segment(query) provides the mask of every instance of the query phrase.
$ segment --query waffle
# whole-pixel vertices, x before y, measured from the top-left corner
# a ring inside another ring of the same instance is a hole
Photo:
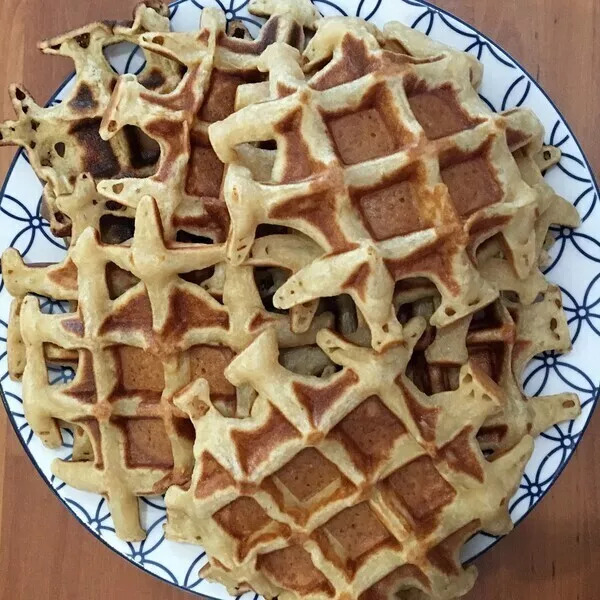
[[[387,348],[381,353],[351,344],[330,330],[320,331],[317,343],[341,370],[327,378],[294,375],[279,364],[277,341],[273,332],[265,332],[229,364],[225,376],[235,385],[249,384],[258,394],[249,417],[241,421],[226,418],[212,406],[205,381],[195,381],[177,395],[174,403],[189,414],[196,428],[194,476],[186,490],[173,485],[165,495],[168,513],[167,536],[186,541],[202,540],[211,559],[203,575],[222,582],[234,596],[249,588],[268,598],[367,598],[389,591],[418,590],[427,598],[454,598],[468,592],[475,578],[475,567],[463,571],[457,556],[462,543],[479,529],[500,535],[512,527],[506,503],[516,488],[532,448],[532,438],[525,435],[517,445],[491,463],[485,459],[474,437],[484,420],[501,409],[501,390],[472,362],[461,369],[459,389],[426,397],[404,374],[414,346],[425,328],[425,320],[419,317],[405,324],[405,343]]]
[[[136,42],[143,31],[169,31],[168,8],[163,3],[151,1],[136,6],[133,21],[123,23],[106,21],[92,24],[41,43],[39,48],[46,54],[64,56],[73,60],[75,67],[75,80],[73,89],[61,103],[45,108],[38,106],[22,86],[12,85],[9,92],[18,119],[0,124],[0,144],[18,144],[26,149],[31,166],[44,183],[45,216],[49,219],[54,232],[62,236],[70,234],[70,215],[61,211],[56,202],[57,196],[72,193],[77,179],[84,171],[96,178],[109,178],[124,174],[146,175],[152,172],[158,148],[134,128],[129,128],[107,144],[100,138],[98,130],[102,116],[109,102],[117,77],[104,55],[106,46],[123,42]],[[139,81],[149,89],[164,93],[174,88],[180,77],[179,65],[156,54],[147,53],[145,66],[138,76]]]
[[[132,216],[124,198],[135,205],[141,178],[150,178],[153,183],[173,176],[173,170],[177,171],[179,194],[174,194],[174,184],[166,193],[178,214],[164,223],[178,227],[181,238],[191,234],[222,241],[228,229],[227,211],[218,199],[222,166],[212,151],[206,135],[206,123],[226,116],[232,109],[236,86],[246,78],[251,80],[257,76],[255,64],[260,51],[274,40],[303,44],[303,32],[295,17],[309,25],[310,12],[304,2],[272,9],[278,14],[267,22],[260,36],[254,42],[238,23],[226,36],[224,15],[213,9],[203,11],[203,30],[190,35],[169,33],[168,10],[165,4],[155,2],[137,6],[132,24],[96,23],[40,44],[43,52],[70,56],[76,65],[75,88],[61,104],[48,108],[39,108],[21,87],[11,86],[11,95],[19,120],[7,122],[0,128],[0,142],[25,146],[34,170],[46,184],[44,191],[44,212],[56,235],[76,237],[88,224],[107,233],[105,237],[111,241],[128,234],[132,224]],[[118,79],[102,53],[105,47],[123,41],[135,42],[146,50],[146,65],[138,76],[130,75]],[[113,110],[122,111],[127,96],[133,94],[135,104],[132,116],[134,123],[142,105],[149,135],[132,123],[110,126],[111,131],[101,131],[100,124],[110,104]],[[101,184],[97,191],[79,181],[87,171],[96,180],[113,179],[117,182]],[[166,48],[154,41],[165,40]],[[128,186],[137,189],[131,196]]]
[[[558,148],[550,146],[539,147],[541,140],[536,144],[521,148],[513,153],[523,179],[539,193],[538,214],[535,225],[536,241],[536,253],[539,263],[543,265],[547,260],[544,251],[553,243],[549,238],[549,226],[554,225],[560,225],[575,228],[579,226],[581,220],[575,206],[570,203],[556,193],[552,187],[545,181],[543,174],[546,170],[560,162],[561,153]]]
[[[206,245],[164,241],[157,204],[148,196],[137,205],[134,239],[130,245],[104,245],[91,227],[81,235],[62,264],[39,268],[26,266],[14,250],[6,250],[2,261],[7,288],[16,297],[26,296],[20,308],[20,325],[24,348],[23,398],[26,417],[34,432],[51,448],[62,444],[58,420],[82,427],[94,447],[94,461],[81,462],[55,461],[53,473],[75,487],[107,495],[118,535],[126,539],[142,539],[136,495],[163,493],[173,482],[184,483],[192,471],[191,433],[186,416],[171,405],[172,394],[197,376],[209,379],[213,399],[225,414],[247,414],[251,398],[243,388],[234,389],[223,377],[223,369],[231,358],[263,330],[273,328],[283,348],[314,344],[317,329],[331,324],[331,315],[321,313],[303,335],[291,332],[289,315],[270,313],[264,308],[255,283],[252,267],[224,267],[221,303],[194,281],[194,274],[224,261],[225,244]],[[46,368],[53,355],[78,362],[74,382],[62,385],[50,385]],[[63,315],[41,314],[37,298],[25,294],[32,292],[77,302],[77,311]],[[114,271],[120,273],[122,285],[115,285]]]
[[[170,33],[164,5],[149,3],[137,6],[132,24],[94,24],[45,44],[42,49],[71,56],[76,62],[76,88],[60,106],[42,109],[15,87],[18,120],[2,125],[2,141],[27,146],[33,167],[45,183],[45,204],[55,234],[68,237],[67,255],[60,264],[29,265],[11,248],[2,257],[3,278],[14,299],[8,331],[9,374],[23,380],[24,414],[33,430],[49,448],[61,445],[61,426],[73,431],[73,458],[53,462],[52,472],[71,486],[106,495],[119,538],[143,540],[137,496],[166,493],[168,538],[204,545],[209,561],[202,573],[237,595],[250,589],[269,598],[422,598],[448,600],[465,595],[475,582],[476,569],[460,565],[459,550],[478,530],[499,536],[512,528],[508,507],[539,432],[580,412],[579,400],[572,394],[528,398],[521,389],[522,372],[534,354],[571,348],[559,290],[543,278],[552,224],[577,226],[577,211],[546,184],[541,173],[559,160],[559,150],[543,145],[543,127],[529,110],[492,113],[476,94],[483,70],[476,60],[394,22],[381,31],[358,18],[322,18],[308,0],[250,0],[249,11],[268,18],[255,39],[216,9],[203,9],[199,32]],[[140,74],[115,77],[103,56],[103,46],[125,40],[141,45],[149,62]],[[67,364],[76,371],[71,383],[50,383],[48,367]],[[66,314],[45,314],[35,294],[66,302]],[[89,161],[92,148],[116,157],[113,170]],[[83,124],[92,132],[82,141],[74,134]],[[79,106],[89,95],[95,105]]]
[[[549,396],[527,397],[520,388],[524,370],[534,355],[550,351],[561,353],[570,350],[570,336],[562,304],[560,290],[555,286],[549,286],[529,305],[499,299],[474,315],[465,317],[448,327],[436,329],[430,326],[420,339],[407,369],[407,374],[422,392],[430,395],[457,389],[460,379],[460,369],[470,362],[474,363],[501,388],[503,395],[502,409],[489,418],[478,431],[477,438],[482,449],[489,455],[501,454],[513,447],[527,434],[535,436],[557,423],[576,418],[580,411],[580,404],[576,395],[566,393]],[[402,322],[414,316],[429,318],[440,299],[431,285],[424,284],[398,293],[394,300]]]
[[[228,226],[227,209],[218,196],[223,168],[210,148],[206,133],[208,122],[227,115],[232,110],[236,87],[246,79],[253,80],[258,77],[256,62],[261,50],[275,40],[303,43],[302,24],[311,25],[310,4],[301,2],[272,8],[276,14],[267,22],[256,41],[251,40],[247,31],[237,24],[226,35],[224,15],[212,8],[203,12],[203,28],[194,34],[168,34],[167,8],[161,4],[139,5],[135,12],[135,21],[129,30],[118,24],[93,24],[42,44],[44,51],[68,53],[76,61],[77,90],[93,79],[88,87],[101,86],[95,94],[104,99],[95,106],[95,114],[102,116],[111,124],[117,112],[119,120],[118,130],[108,132],[109,142],[94,138],[103,147],[121,147],[123,135],[129,140],[134,133],[154,148],[154,172],[125,168],[110,173],[99,170],[83,171],[99,164],[97,159],[76,161],[71,154],[45,169],[39,168],[40,140],[56,130],[58,120],[72,128],[91,119],[86,112],[85,119],[73,109],[75,92],[59,106],[46,109],[17,108],[23,122],[17,127],[11,122],[5,126],[16,131],[4,137],[4,142],[25,143],[16,135],[24,129],[28,131],[34,118],[36,138],[25,144],[36,172],[49,182],[44,194],[52,208],[49,217],[56,235],[68,235],[73,244],[88,226],[97,229],[104,243],[116,244],[128,241],[133,235],[135,208],[140,198],[147,192],[160,200],[165,238],[199,242],[224,241]],[[130,75],[117,79],[103,56],[104,46],[125,40],[138,42],[146,51],[148,62],[139,76]],[[13,351],[9,369],[13,378],[20,379],[24,365],[18,322],[19,306],[15,305],[10,327]],[[299,307],[292,310],[294,329],[304,332],[309,328],[313,312]],[[110,75],[97,80],[89,75],[99,70],[100,63]],[[132,123],[124,123],[128,99],[132,101]],[[94,130],[103,133],[99,117],[94,119]],[[142,35],[152,25],[154,30],[147,39]],[[187,69],[182,79],[179,74],[182,66]],[[95,180],[108,176],[114,177],[109,181]],[[154,42],[161,38],[166,49]],[[145,115],[139,123],[140,106]],[[212,42],[201,46],[197,39]],[[263,6],[259,9],[263,15],[269,7]],[[33,287],[29,292],[45,293]],[[110,101],[110,92],[117,85]]]
[[[443,298],[431,321],[434,326],[445,326],[491,302],[499,293],[478,272],[471,259],[480,243],[499,233],[518,278],[528,276],[535,262],[535,239],[533,225],[539,200],[537,192],[524,181],[510,153],[540,137],[542,128],[532,112],[516,109],[499,115],[491,112],[475,92],[481,70],[473,57],[432,44],[426,37],[398,24],[389,25],[382,34],[358,20],[324,19],[304,53],[304,73],[300,67],[301,55],[289,47],[274,44],[263,53],[263,68],[269,72],[268,102],[246,106],[208,129],[216,153],[228,166],[223,190],[233,224],[228,241],[228,259],[235,264],[242,263],[250,251],[258,224],[284,225],[299,230],[319,244],[324,254],[289,279],[278,291],[273,301],[280,308],[346,293],[352,297],[370,329],[374,349],[402,339],[401,327],[392,311],[393,284],[404,279],[425,276],[433,281]],[[275,139],[277,150],[269,180],[261,182],[239,157],[239,145]],[[402,220],[394,216],[405,205]]]
[[[133,211],[142,196],[150,195],[158,201],[165,238],[186,240],[199,238],[220,242],[225,240],[229,226],[229,216],[223,200],[219,197],[223,167],[211,147],[207,132],[209,124],[224,118],[232,112],[237,88],[247,82],[264,78],[257,67],[260,54],[269,45],[276,42],[294,44],[301,48],[304,42],[303,26],[311,27],[315,9],[307,2],[261,4],[254,10],[264,15],[273,13],[254,41],[244,32],[243,39],[225,33],[225,18],[222,12],[209,8],[203,11],[199,32],[159,34],[148,33],[140,35],[140,44],[150,53],[161,54],[185,67],[185,74],[175,89],[167,94],[147,90],[134,76],[124,76],[119,79],[101,124],[100,133],[104,139],[110,139],[129,127],[137,127],[157,143],[161,150],[156,172],[148,177],[129,177],[100,181],[97,186],[98,192],[109,201]],[[315,302],[308,311],[304,306],[291,309],[293,331],[304,332],[309,328],[316,309]],[[254,163],[263,162],[265,158],[259,149],[247,149],[248,159]]]
[[[506,257],[502,241],[495,236],[486,241],[478,248],[477,259],[482,276],[499,290],[515,293],[523,304],[529,305],[541,294],[547,290],[548,284],[540,269],[548,263],[547,249],[554,243],[548,229],[552,224],[574,228],[580,224],[580,218],[575,207],[557,194],[544,180],[543,172],[557,163],[561,156],[559,148],[543,146],[541,136],[531,141],[527,146],[514,151],[513,155],[525,182],[535,190],[538,196],[538,209],[534,228],[536,265],[527,277],[519,278],[512,267],[510,260]]]
[[[225,15],[219,10],[208,8],[203,11],[199,32],[161,34],[147,33],[140,35],[140,45],[150,52],[160,54],[183,65],[187,70],[176,88],[168,94],[148,90],[133,76],[126,75],[120,78],[102,122],[100,133],[104,139],[110,139],[127,127],[136,126],[159,144],[161,155],[155,174],[146,178],[124,177],[98,183],[98,191],[110,199],[133,207],[147,193],[158,200],[166,236],[171,238],[178,229],[224,242],[229,225],[226,207],[219,198],[223,167],[211,148],[207,133],[208,124],[227,117],[233,110],[236,91],[239,85],[262,78],[257,65],[261,52],[275,41],[303,46],[304,35],[301,23],[305,16],[302,9],[309,3],[301,2],[282,6],[265,24],[256,40],[233,37],[225,34]]]

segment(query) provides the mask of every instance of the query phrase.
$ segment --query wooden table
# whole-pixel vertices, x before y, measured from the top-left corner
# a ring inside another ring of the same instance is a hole
[[[3,412],[0,408],[0,600],[100,600],[116,594],[118,598],[153,600],[180,599],[191,596],[154,578],[133,567],[94,539],[61,505],[40,478],[21,447]],[[600,472],[600,417],[595,417],[573,460],[541,505],[509,537],[476,562],[481,573],[477,586],[469,598],[481,600],[565,600],[591,600],[600,597]],[[534,74],[562,110],[598,173],[600,165],[600,38],[600,3],[594,0],[438,0],[438,4],[462,17],[499,42]],[[136,0],[102,0],[95,2],[68,0],[0,0],[3,23],[0,27],[0,54],[3,66],[0,76],[0,116],[12,117],[12,109],[5,90],[10,82],[22,82],[40,102],[46,99],[72,68],[68,60],[41,56],[36,49],[36,41],[100,18],[128,18]],[[3,177],[14,152],[4,148],[0,153],[0,172]]]

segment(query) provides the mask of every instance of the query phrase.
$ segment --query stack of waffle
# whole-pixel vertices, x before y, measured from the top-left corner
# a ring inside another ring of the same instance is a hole
[[[493,113],[476,93],[483,70],[473,57],[443,46],[396,22],[382,29],[355,18],[322,18],[307,0],[251,0],[250,11],[268,18],[256,39],[215,9],[204,9],[198,32],[170,33],[166,6],[149,1],[137,7],[131,24],[96,23],[42,44],[42,51],[72,57],[77,68],[74,90],[57,106],[41,109],[21,87],[10,88],[18,119],[0,125],[1,143],[23,145],[44,186],[44,214],[69,247],[61,264],[28,266],[12,248],[2,255],[2,275],[14,299],[9,330],[10,376],[22,380],[25,414],[33,430],[49,448],[61,445],[61,427],[74,431],[73,459],[53,463],[54,473],[72,486],[107,496],[118,536],[129,541],[143,539],[137,496],[166,493],[169,538],[203,545],[210,559],[203,574],[226,585],[233,595],[250,588],[270,598],[457,598],[472,588],[476,569],[462,567],[457,553],[477,530],[501,535],[512,528],[508,508],[539,431],[578,414],[579,400],[571,394],[530,398],[523,393],[520,378],[529,359],[543,350],[568,351],[570,340],[559,291],[542,277],[551,224],[578,225],[578,213],[546,184],[541,173],[559,160],[558,150],[542,146],[543,127],[528,109]],[[106,45],[130,40],[145,49],[146,65],[140,74],[117,77],[103,55]],[[36,294],[70,303],[69,313],[42,314]],[[48,366],[72,365],[77,373],[70,383],[49,383]]]

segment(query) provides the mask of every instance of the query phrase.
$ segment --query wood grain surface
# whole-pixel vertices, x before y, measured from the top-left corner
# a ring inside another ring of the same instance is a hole
[[[137,569],[97,541],[65,509],[40,478],[21,447],[3,412],[0,408],[0,600],[98,600],[113,596],[126,599],[165,600],[191,598],[187,593],[170,586]],[[540,505],[510,536],[477,561],[480,575],[475,589],[468,598],[475,600],[594,600],[600,597],[600,415],[596,415],[568,468]],[[438,4],[465,19],[497,41],[535,75],[571,124],[596,172],[600,164],[600,1],[591,0],[438,0]],[[13,117],[6,89],[10,82],[21,82],[42,103],[72,69],[69,60],[41,55],[36,49],[36,41],[100,18],[128,18],[135,0],[100,0],[93,2],[71,0],[0,0],[0,55],[3,67],[0,76],[0,117]],[[0,148],[0,176],[5,174],[14,151]]]

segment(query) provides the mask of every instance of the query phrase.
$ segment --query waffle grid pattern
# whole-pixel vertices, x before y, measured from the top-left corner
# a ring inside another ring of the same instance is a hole
[[[236,385],[249,383],[258,393],[250,416],[241,422],[227,419],[211,406],[205,382],[197,381],[178,394],[175,403],[189,414],[196,427],[195,457],[196,465],[191,485],[185,491],[173,486],[165,497],[170,518],[166,534],[201,538],[212,560],[205,574],[228,584],[230,593],[237,593],[247,585],[266,597],[352,598],[370,597],[378,587],[393,584],[394,590],[419,589],[429,597],[451,599],[466,592],[473,585],[474,569],[463,572],[457,557],[460,546],[478,528],[497,534],[511,528],[506,502],[518,484],[520,473],[532,450],[532,439],[526,435],[514,448],[493,462],[486,461],[474,436],[487,416],[498,411],[502,402],[498,387],[472,363],[462,369],[459,390],[430,396],[421,393],[404,374],[413,347],[426,326],[419,317],[405,325],[406,343],[380,353],[353,345],[326,329],[318,334],[318,344],[342,370],[328,380],[294,375],[277,364],[277,344],[272,332],[263,334],[230,364],[225,375]]]

